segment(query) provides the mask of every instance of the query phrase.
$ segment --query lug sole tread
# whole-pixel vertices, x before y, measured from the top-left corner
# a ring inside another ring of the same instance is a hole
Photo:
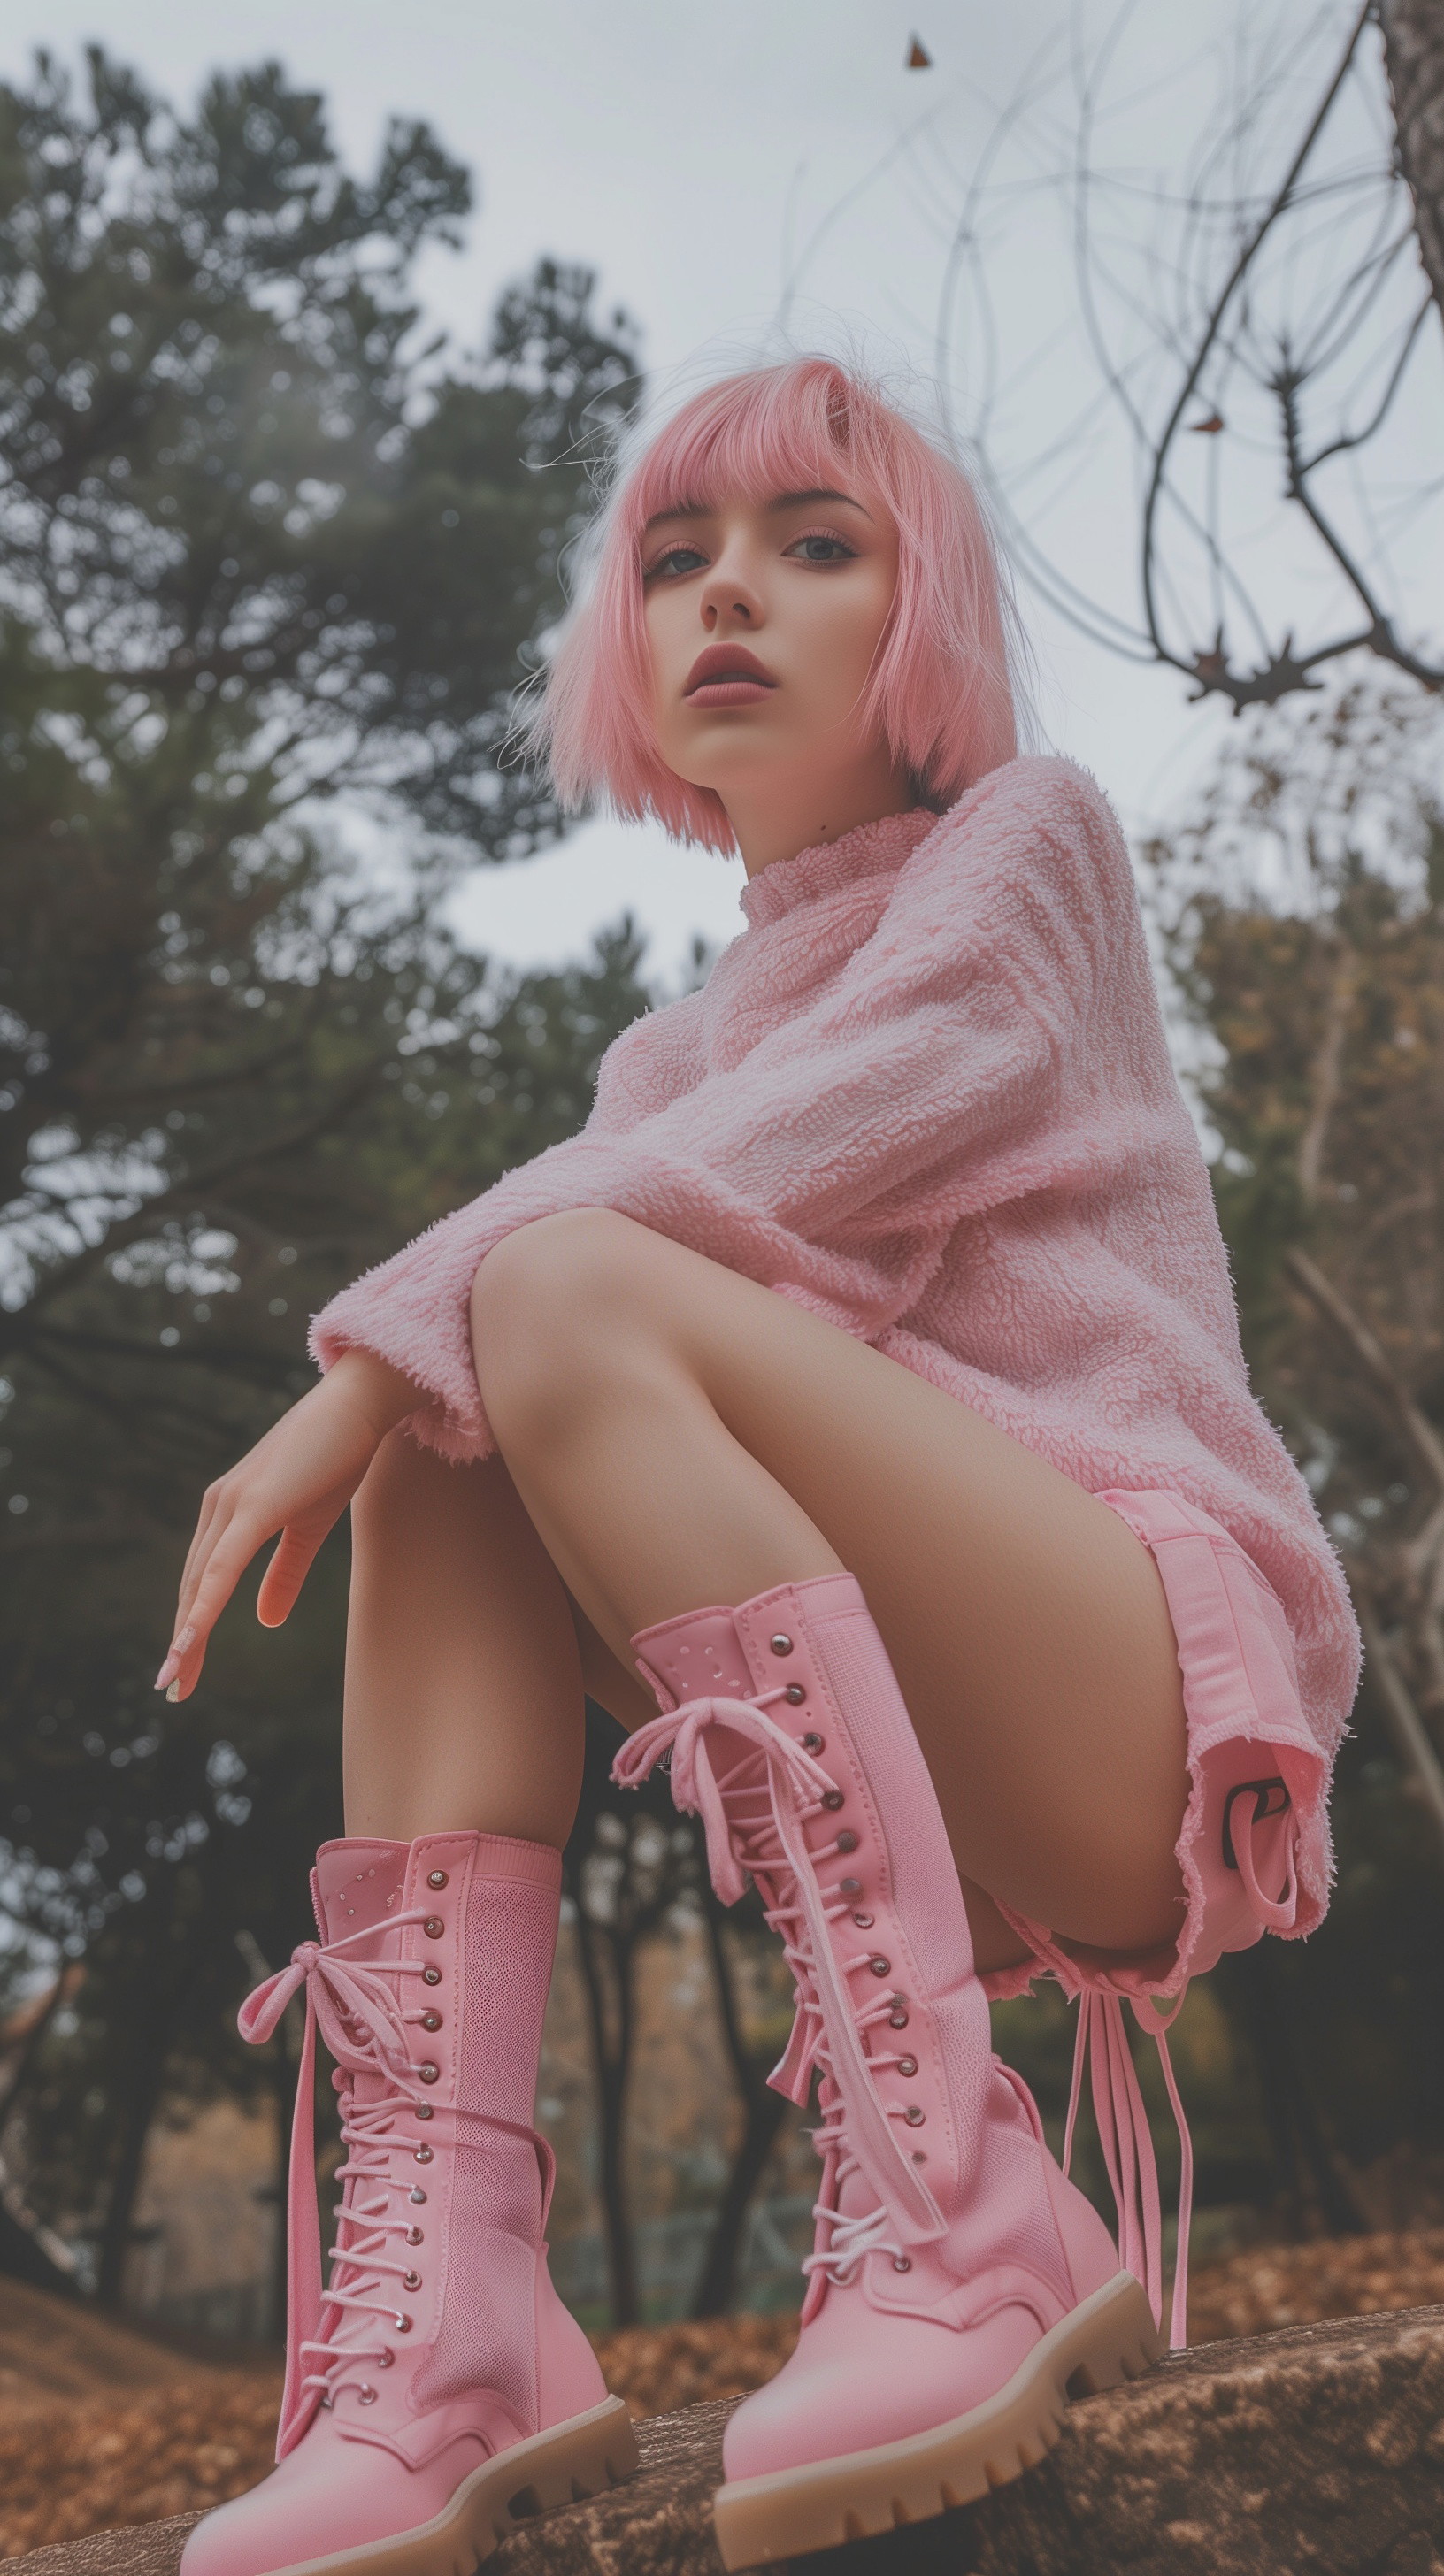
[[[1058,2441],[1069,2402],[1143,2376],[1163,2349],[1144,2292],[1131,2275],[1120,2275],[1051,2329],[1007,2385],[988,2404],[927,2433],[834,2459],[723,2485],[714,2498],[714,2520],[722,2561],[730,2575],[774,2560],[783,2560],[935,2517],[1001,2489],[1039,2465]]]
[[[496,2454],[472,2471],[438,2515],[409,2531],[277,2571],[277,2576],[472,2576],[502,2541],[542,2514],[589,2498],[629,2477],[639,2464],[634,2434],[622,2399],[610,2398],[597,2407]]]

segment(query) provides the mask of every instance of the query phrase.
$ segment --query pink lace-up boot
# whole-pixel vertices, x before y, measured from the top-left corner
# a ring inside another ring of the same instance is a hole
[[[554,2171],[551,2148],[529,2125],[559,1908],[560,1855],[525,1841],[461,1831],[403,1843],[357,1838],[324,1845],[312,1880],[320,1943],[305,1943],[242,2007],[242,2034],[260,2043],[304,1986],[307,2018],[291,2144],[289,2348],[275,2471],[256,2489],[206,2517],[186,2543],[184,2576],[270,2576],[304,2567],[310,2576],[359,2564],[384,2576],[446,2576],[485,2557],[518,2519],[616,2481],[637,2464],[626,2406],[609,2395],[588,2342],[551,2287],[543,2233]],[[345,2159],[330,2282],[322,2287],[312,2128],[316,2028],[336,2059]]]
[[[636,1782],[667,1754],[676,1804],[703,1817],[714,1886],[730,1902],[752,1876],[791,1965],[797,1996],[792,2038],[771,2082],[800,2105],[819,2071],[823,2171],[799,2346],[783,2370],[730,2418],[714,2517],[725,2566],[739,2570],[933,2515],[1031,2467],[1055,2439],[1067,2396],[1143,2371],[1161,2348],[1155,2316],[1139,2279],[1121,2266],[1107,2228],[1049,2155],[1027,2087],[994,2056],[959,1883],[931,1783],[884,1648],[855,1580],[842,1574],[777,1588],[740,1606],[692,1613],[641,1633],[633,1649],[667,1712],[634,1735],[617,1758],[617,1779]]]

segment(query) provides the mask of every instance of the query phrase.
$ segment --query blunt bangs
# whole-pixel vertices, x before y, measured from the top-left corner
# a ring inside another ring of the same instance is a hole
[[[983,509],[963,468],[889,402],[874,382],[826,357],[804,357],[725,378],[691,399],[622,469],[593,533],[588,566],[528,732],[532,749],[546,753],[558,796],[570,811],[599,800],[624,819],[657,819],[671,835],[730,853],[736,842],[720,797],[682,779],[663,762],[655,741],[642,574],[642,543],[649,520],[682,507],[718,508],[734,493],[758,503],[781,491],[848,481],[868,505],[881,505],[898,529],[898,585],[860,716],[915,779],[919,801],[941,810],[1018,749],[1013,670],[1018,653],[1016,618]]]

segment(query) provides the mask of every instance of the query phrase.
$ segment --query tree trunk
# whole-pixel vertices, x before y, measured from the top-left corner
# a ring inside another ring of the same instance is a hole
[[[592,1944],[594,1935],[573,1885],[578,1954],[587,2002],[595,2072],[599,2133],[599,2189],[608,2256],[613,2326],[635,2324],[638,2312],[634,2243],[625,2185],[624,2156],[625,2098],[630,2065],[633,2018],[631,2004],[632,1943],[616,1937],[608,1941],[616,1984],[617,2028],[615,2049],[609,2044],[608,2019],[600,1969]]]
[[[103,2304],[118,2305],[122,2299],[134,2204],[142,2174],[145,2148],[162,2091],[176,2020],[196,1965],[195,1944],[176,1933],[181,1873],[170,1873],[157,1935],[131,1985],[129,2082],[117,2107],[120,2141],[98,2250],[97,2295]]]
[[[142,2172],[145,2148],[161,2092],[169,2049],[171,2017],[167,2001],[155,2009],[148,2032],[137,2043],[133,2074],[121,2119],[121,2141],[100,2239],[96,2294],[103,2305],[118,2306],[123,2296],[126,2259],[130,2247],[132,2217]]]
[[[1287,2001],[1279,1986],[1277,1964],[1266,1939],[1231,1956],[1225,1970],[1242,2004],[1243,2016],[1258,2067],[1265,2116],[1281,2180],[1299,2220],[1309,2184],[1329,2232],[1338,2235],[1363,2233],[1364,2220],[1323,2131],[1316,2102],[1302,2063]]]
[[[786,2113],[787,2102],[759,2077],[744,2043],[718,1906],[707,1901],[706,1919],[723,2031],[744,2108],[744,2132],[717,2211],[690,2313],[698,2319],[726,2314],[735,2296],[737,2267],[747,2214]]]
[[[1421,258],[1439,314],[1444,321],[1444,0],[1384,0],[1379,13],[1394,116],[1399,164],[1413,200]]]

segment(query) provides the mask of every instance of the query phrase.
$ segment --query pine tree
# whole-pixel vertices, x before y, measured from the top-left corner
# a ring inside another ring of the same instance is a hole
[[[418,252],[456,235],[469,183],[424,126],[393,127],[370,181],[342,169],[318,98],[289,88],[276,66],[214,79],[189,123],[95,50],[83,102],[43,56],[29,89],[0,88],[0,887],[0,1272],[3,1723],[0,1792],[15,1829],[8,1901],[87,1970],[20,2106],[36,2205],[94,2221],[103,2290],[119,2294],[142,2144],[163,2085],[255,2082],[234,2036],[238,1931],[275,1959],[302,1936],[306,1859],[337,1817],[337,1671],[345,1540],[337,1538],[284,1638],[263,1639],[236,1605],[194,1706],[170,1712],[149,1691],[200,1489],[309,1381],[304,1321],[339,1283],[584,1119],[601,1049],[648,1001],[626,925],[565,973],[503,977],[457,946],[439,917],[448,866],[524,853],[559,828],[547,791],[503,757],[514,695],[559,604],[558,557],[588,504],[587,453],[619,420],[636,364],[630,325],[596,320],[589,272],[547,262],[502,301],[487,351],[469,363],[426,341],[409,285]],[[379,841],[406,865],[360,862]]]

